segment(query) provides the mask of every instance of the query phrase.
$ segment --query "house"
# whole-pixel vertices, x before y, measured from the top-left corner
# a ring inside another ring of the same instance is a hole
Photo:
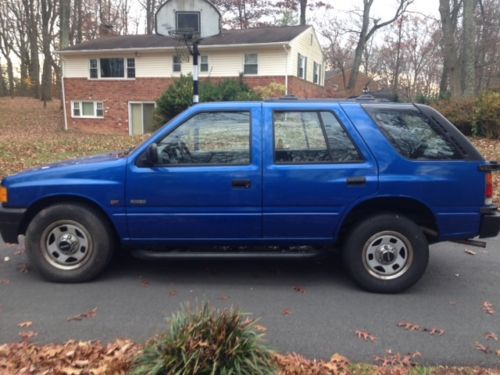
[[[181,59],[187,48],[175,39],[158,35],[128,35],[96,39],[79,44],[60,51],[63,69],[63,91],[65,106],[65,125],[70,128],[81,127],[134,135],[150,132],[155,102],[175,78],[192,72],[192,62]],[[287,94],[302,97],[324,97],[324,56],[314,29],[310,26],[288,26],[284,27],[269,27],[240,30],[224,30],[218,35],[203,39],[200,43],[200,79],[242,78],[250,87],[263,86],[276,82],[285,85]]]

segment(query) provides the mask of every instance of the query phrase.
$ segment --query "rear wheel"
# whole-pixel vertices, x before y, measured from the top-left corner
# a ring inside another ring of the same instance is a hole
[[[346,266],[354,280],[363,288],[369,291],[383,293],[395,293],[403,291],[417,282],[425,271],[428,262],[429,254],[428,243],[421,229],[413,222],[406,217],[395,214],[381,214],[366,219],[353,228],[348,236],[343,249],[343,258]]]
[[[90,280],[98,276],[104,269],[112,257],[114,244],[113,238],[108,224],[101,214],[91,208],[81,204],[57,204],[44,209],[33,218],[26,232],[26,250],[31,263],[41,274],[45,278],[52,281],[65,282],[81,282]]]

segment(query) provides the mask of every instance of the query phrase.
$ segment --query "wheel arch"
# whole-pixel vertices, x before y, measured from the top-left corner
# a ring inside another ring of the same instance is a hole
[[[106,222],[111,230],[113,236],[116,241],[119,241],[119,237],[118,232],[110,217],[103,207],[96,202],[88,198],[76,195],[56,195],[42,198],[31,204],[24,215],[19,227],[19,235],[24,235],[30,223],[37,214],[44,209],[53,205],[60,204],[78,204],[89,208],[99,213]]]
[[[407,197],[378,197],[359,202],[346,213],[343,218],[337,232],[337,238],[341,243],[353,225],[363,219],[376,214],[387,213],[395,213],[400,214],[408,218],[421,227],[429,243],[436,242],[439,237],[439,228],[436,217],[431,209],[423,203],[413,198]]]

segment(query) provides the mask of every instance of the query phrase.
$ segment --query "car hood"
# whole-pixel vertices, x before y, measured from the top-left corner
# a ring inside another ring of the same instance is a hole
[[[109,169],[125,163],[128,152],[124,151],[120,151],[80,158],[67,160],[25,170],[17,174],[10,176],[4,178],[4,184],[24,181],[28,179],[59,178],[64,178],[84,177],[91,178],[98,175],[103,176],[102,172]]]

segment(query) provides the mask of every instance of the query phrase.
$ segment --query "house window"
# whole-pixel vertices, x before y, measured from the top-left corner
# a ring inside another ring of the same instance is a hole
[[[258,72],[258,55],[256,54],[245,54],[244,70],[244,74],[257,74]]]
[[[176,14],[176,29],[184,31],[190,31],[198,33],[200,32],[200,12],[192,12],[178,11],[174,14]]]
[[[100,61],[100,66],[101,78],[124,78],[124,58],[101,58]]]
[[[319,85],[320,83],[321,85],[321,64],[314,62],[313,78],[313,82]]]
[[[299,53],[298,56],[298,62],[297,67],[298,67],[297,71],[297,75],[299,78],[306,79],[307,73],[307,57],[304,56]]]
[[[72,101],[72,117],[85,118],[104,118],[103,102],[95,101]]]
[[[178,56],[173,56],[173,72],[181,72],[181,58]]]
[[[200,69],[201,72],[208,72],[209,70],[208,60],[208,56],[201,56],[201,60]]]
[[[89,68],[89,72],[90,78],[97,79],[98,77],[98,70],[97,59],[90,59]]]
[[[127,78],[135,78],[135,59],[133,58],[127,58]]]
[[[102,58],[100,59],[90,59],[89,64],[89,76],[91,79],[108,78],[135,78],[135,58]]]

